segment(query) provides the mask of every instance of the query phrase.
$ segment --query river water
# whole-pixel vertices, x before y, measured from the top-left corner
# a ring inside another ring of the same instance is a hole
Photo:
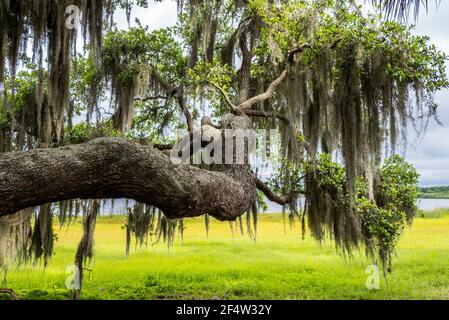
[[[449,208],[449,199],[420,199],[418,205],[421,210],[426,211],[432,211],[436,209],[442,209]],[[277,204],[272,202],[268,202],[268,213],[275,213],[282,212],[282,208],[281,206]]]
[[[424,211],[432,211],[436,209],[449,208],[449,199],[420,199],[419,202],[419,208]],[[102,210],[101,214],[107,215],[111,214],[124,214],[126,210],[125,209],[125,200],[119,199],[114,201],[114,208],[111,207],[110,201],[107,202],[105,206],[102,206]],[[267,213],[278,213],[282,212],[282,207],[274,202],[267,201],[268,209]],[[135,204],[135,201],[129,200],[127,205],[131,206]]]
[[[449,208],[449,199],[421,199],[419,205],[420,209],[421,209],[425,211],[432,211],[436,209],[442,209]]]
[[[418,206],[421,210],[426,211],[431,211],[437,209],[444,209],[448,208],[449,210],[449,199],[420,199],[418,203]],[[268,213],[271,213],[282,212],[282,207],[274,202],[269,202],[268,200]]]

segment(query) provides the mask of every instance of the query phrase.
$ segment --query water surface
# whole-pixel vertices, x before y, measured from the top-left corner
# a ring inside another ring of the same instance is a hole
[[[432,211],[436,209],[449,208],[449,199],[420,199],[418,204],[420,209],[426,211]],[[107,215],[111,213],[115,215],[120,214],[126,214],[126,201],[123,199],[118,199],[114,201],[113,209],[110,201],[106,201],[106,205],[102,206],[102,210],[101,214]],[[279,205],[273,202],[267,201],[268,209],[267,213],[278,213],[282,212],[282,206]],[[133,206],[136,202],[132,200],[128,200],[128,207]]]

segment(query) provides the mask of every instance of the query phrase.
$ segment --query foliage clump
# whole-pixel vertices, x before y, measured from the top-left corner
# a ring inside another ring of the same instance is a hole
[[[279,190],[288,167],[288,172],[296,183],[293,190],[306,195],[308,199],[303,214],[314,237],[320,241],[328,234],[335,240],[338,248],[342,249],[344,254],[350,254],[352,250],[364,244],[368,256],[374,259],[379,259],[385,271],[391,270],[391,259],[400,236],[405,226],[410,223],[420,212],[416,204],[419,196],[418,180],[419,176],[415,168],[400,156],[396,155],[386,159],[380,168],[379,192],[371,196],[369,192],[367,181],[362,177],[357,178],[355,202],[351,203],[349,193],[346,188],[347,178],[344,166],[332,160],[329,154],[324,153],[319,155],[314,163],[304,162],[300,167],[295,167],[287,160],[282,161],[280,166],[270,178],[270,184],[274,189]],[[363,243],[359,243],[359,239],[364,239]],[[353,211],[355,216],[349,216]]]

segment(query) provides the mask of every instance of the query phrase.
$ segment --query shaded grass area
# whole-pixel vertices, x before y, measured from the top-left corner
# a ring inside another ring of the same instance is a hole
[[[423,212],[423,216],[424,218],[433,219],[438,219],[446,217],[449,217],[449,209],[439,208],[432,211]]]
[[[129,257],[125,257],[125,232],[121,228],[126,218],[121,216],[99,218],[96,234],[96,256],[90,267],[93,271],[90,275],[87,271],[83,292],[83,299],[449,299],[449,211],[441,211],[416,220],[412,228],[406,230],[399,245],[393,267],[393,274],[388,277],[390,291],[382,278],[380,290],[367,290],[365,283],[367,278],[366,269],[372,263],[361,253],[357,253],[351,258],[345,259],[336,253],[332,242],[319,245],[308,235],[302,240],[299,224],[288,229],[285,234],[282,215],[261,215],[257,243],[239,235],[233,236],[228,223],[212,221],[207,239],[203,219],[187,220],[184,242],[176,241],[174,247],[169,248],[163,244],[134,249]],[[70,299],[70,294],[65,285],[67,277],[66,268],[72,264],[77,244],[81,236],[81,225],[78,221],[68,229],[54,230],[58,235],[55,255],[45,271],[41,266],[28,266],[10,269],[8,273],[8,287],[13,288],[23,299]]]

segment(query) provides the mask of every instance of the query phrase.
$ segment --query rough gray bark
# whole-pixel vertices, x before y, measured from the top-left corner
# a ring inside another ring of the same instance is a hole
[[[82,144],[68,146],[56,149],[38,149],[24,152],[4,153],[0,155],[0,216],[12,214],[20,210],[52,202],[77,198],[88,199],[113,198],[128,198],[160,208],[168,218],[194,217],[205,214],[209,214],[220,220],[233,220],[249,209],[255,194],[255,185],[248,166],[222,166],[219,172],[212,172],[188,165],[175,165],[159,151],[152,147],[139,145],[123,139],[113,139],[101,138]]]

